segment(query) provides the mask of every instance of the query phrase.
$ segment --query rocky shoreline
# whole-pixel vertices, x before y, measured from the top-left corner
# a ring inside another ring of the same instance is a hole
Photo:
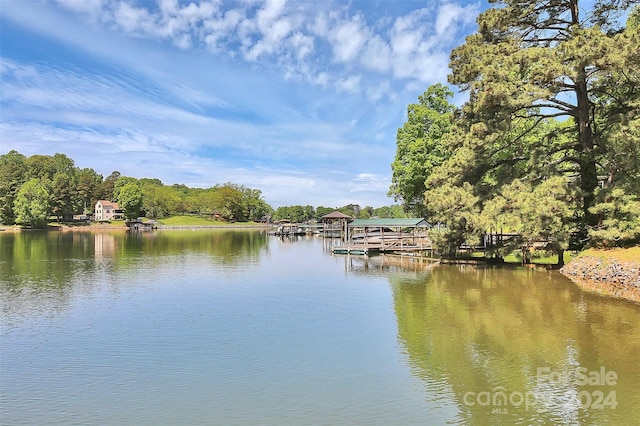
[[[603,250],[590,250],[578,256],[560,270],[561,273],[568,277],[583,289],[622,298],[640,303],[640,258],[632,259],[609,254]]]

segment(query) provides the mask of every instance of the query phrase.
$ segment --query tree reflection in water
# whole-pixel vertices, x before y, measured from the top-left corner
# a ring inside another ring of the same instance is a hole
[[[603,423],[632,424],[634,417],[640,410],[640,395],[637,391],[640,375],[637,356],[640,351],[640,305],[583,292],[559,273],[527,269],[480,268],[473,266],[425,266],[423,275],[391,274],[390,279],[398,325],[398,337],[407,354],[408,363],[413,373],[425,382],[427,391],[437,397],[444,387],[453,392],[465,421],[496,423],[506,422]],[[578,368],[582,371],[597,372],[603,368],[615,372],[617,380],[614,386],[582,386]],[[599,407],[594,403],[602,391],[605,397],[612,391],[617,403]],[[538,368],[546,370],[547,374],[538,377]],[[524,397],[532,403],[525,407]],[[550,381],[548,371],[555,374]],[[500,392],[510,399],[505,401]]]

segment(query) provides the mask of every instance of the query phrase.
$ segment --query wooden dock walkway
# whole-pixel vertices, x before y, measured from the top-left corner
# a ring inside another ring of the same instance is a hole
[[[383,253],[408,254],[414,255],[417,254],[427,253],[432,251],[432,244],[422,244],[418,245],[414,244],[410,244],[402,239],[398,239],[397,241],[387,242],[365,243],[353,243],[335,246],[331,249],[333,254],[346,254],[365,255]]]

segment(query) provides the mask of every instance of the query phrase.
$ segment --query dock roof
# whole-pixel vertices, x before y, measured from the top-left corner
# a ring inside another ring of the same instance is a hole
[[[352,217],[337,210],[332,212],[321,217],[321,219],[352,219]]]
[[[431,225],[422,218],[381,218],[377,219],[356,219],[347,226],[350,228],[379,227],[430,227]]]

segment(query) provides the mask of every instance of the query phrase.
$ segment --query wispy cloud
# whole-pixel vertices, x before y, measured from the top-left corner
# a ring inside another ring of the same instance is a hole
[[[276,205],[295,203],[336,206],[352,202],[375,205],[391,204],[387,196],[395,147],[395,132],[403,124],[407,104],[415,101],[429,84],[446,81],[448,53],[470,31],[481,5],[474,2],[382,2],[383,9],[373,9],[370,2],[307,2],[278,0],[262,2],[193,1],[61,0],[54,2],[6,2],[0,11],[3,48],[0,68],[2,87],[0,134],[3,150],[16,149],[26,154],[65,152],[81,167],[93,167],[105,175],[116,169],[127,175],[159,177],[167,183],[183,183],[195,186],[231,181],[262,189],[269,203]]]
[[[474,20],[479,11],[479,4],[435,3],[383,21],[368,22],[363,11],[354,11],[342,3],[288,2],[284,0],[269,0],[265,2],[221,2],[179,3],[174,0],[162,0],[157,7],[148,2],[132,3],[125,1],[94,1],[87,3],[65,0],[61,0],[60,5],[116,31],[133,36],[168,40],[181,49],[205,47],[234,57],[240,53],[248,62],[265,61],[286,71],[287,75],[306,79],[309,83],[326,84],[328,79],[338,88],[344,88],[344,79],[325,72],[331,63],[339,68],[333,71],[339,74],[360,66],[373,73],[372,78],[388,77],[396,79],[418,80],[422,83],[441,81],[446,72],[447,55],[453,43]]]

